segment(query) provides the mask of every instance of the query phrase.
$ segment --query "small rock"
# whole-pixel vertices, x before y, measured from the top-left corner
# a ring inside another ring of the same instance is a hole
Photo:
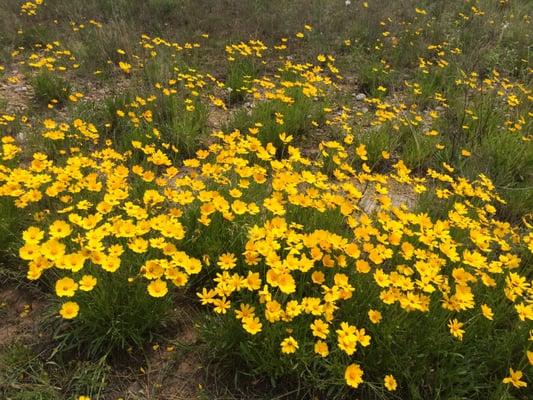
[[[363,101],[366,97],[367,96],[363,93],[358,93],[355,97],[357,101]]]
[[[366,113],[369,111],[368,108],[364,107],[361,109],[361,112]]]
[[[445,110],[444,107],[440,106],[438,106],[434,108],[436,109],[434,110],[441,112]]]
[[[142,393],[143,390],[142,389],[141,385],[137,382],[132,382],[134,383],[130,385],[127,390],[130,394]]]

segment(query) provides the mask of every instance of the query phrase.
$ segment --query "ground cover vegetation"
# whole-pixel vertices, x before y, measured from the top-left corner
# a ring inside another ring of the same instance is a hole
[[[525,0],[403,1],[245,1],[7,0],[0,5],[0,318],[0,397],[11,400],[182,399],[472,399],[515,400],[531,398],[533,363],[533,198],[531,122],[531,3]]]

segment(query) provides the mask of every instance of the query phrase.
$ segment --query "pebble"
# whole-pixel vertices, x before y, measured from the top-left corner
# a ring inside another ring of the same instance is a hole
[[[359,101],[363,101],[366,97],[367,96],[363,93],[358,93],[355,97],[356,100]]]
[[[26,139],[26,134],[22,131],[20,131],[17,135],[17,137],[16,135],[18,141],[20,142],[24,142]]]

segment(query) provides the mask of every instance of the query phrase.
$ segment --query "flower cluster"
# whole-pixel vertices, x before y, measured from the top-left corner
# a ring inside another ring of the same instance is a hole
[[[221,318],[231,319],[251,339],[274,341],[276,350],[290,361],[305,353],[324,371],[340,361],[342,372],[334,371],[350,388],[358,388],[369,376],[362,353],[379,344],[375,332],[383,327],[391,337],[398,326],[390,317],[390,309],[403,316],[445,314],[438,331],[456,345],[467,341],[473,319],[490,323],[505,313],[517,324],[530,330],[519,347],[528,363],[533,365],[533,353],[527,349],[533,339],[533,280],[524,266],[533,252],[533,233],[527,220],[519,227],[499,218],[498,209],[506,203],[487,174],[468,179],[450,159],[462,163],[474,150],[457,145],[463,136],[480,137],[486,109],[475,101],[494,101],[506,116],[500,129],[525,145],[532,139],[525,131],[531,114],[524,106],[531,98],[529,89],[494,70],[482,78],[474,72],[464,74],[452,84],[473,102],[464,111],[460,135],[447,137],[440,128],[451,103],[443,92],[424,93],[424,76],[448,73],[461,50],[447,42],[430,45],[418,59],[417,79],[404,81],[406,97],[388,96],[391,87],[380,85],[353,108],[334,99],[344,88],[334,55],[318,54],[313,62],[298,62],[284,55],[290,39],[284,38],[271,48],[258,39],[225,46],[225,54],[235,77],[236,87],[249,102],[242,124],[221,124],[200,139],[189,135],[207,130],[208,114],[222,113],[232,122],[232,85],[212,74],[174,63],[170,78],[151,83],[150,89],[118,103],[104,122],[51,114],[34,125],[43,147],[29,153],[16,137],[15,123],[30,126],[27,116],[0,115],[0,199],[11,199],[16,208],[32,217],[32,223],[23,230],[18,255],[26,263],[28,280],[49,279],[60,304],[57,313],[71,324],[91,306],[78,300],[113,280],[140,283],[147,295],[159,301],[178,290],[193,290],[192,297]],[[172,59],[201,47],[197,42],[181,44],[142,34],[138,55],[118,48],[111,68],[127,80],[164,54]],[[71,52],[59,42],[35,46],[20,65],[58,75],[81,66]],[[425,157],[452,148],[450,158],[432,157],[429,168],[413,168],[403,157],[409,139],[417,149],[429,144]],[[378,377],[386,391],[396,391],[404,384],[387,369]],[[511,368],[502,382],[518,388],[527,386],[522,371]],[[376,48],[399,45],[385,24]],[[422,196],[429,197],[441,214],[421,211],[415,206]],[[275,72],[259,71],[270,51],[278,57]],[[392,134],[384,147],[364,139],[384,133]],[[21,11],[33,16],[41,0],[23,4]],[[394,71],[387,61],[381,60],[376,71],[385,76]],[[71,103],[83,102],[86,95],[77,91],[68,97]],[[295,38],[304,40],[313,30],[307,25]],[[464,15],[467,20],[483,15],[477,8]],[[311,144],[303,143],[308,132],[318,133]],[[362,134],[354,129],[354,121],[369,131]],[[415,13],[422,18],[428,12],[417,8]],[[429,105],[423,109],[417,106],[421,98]],[[230,102],[221,92],[224,88],[230,92]]]

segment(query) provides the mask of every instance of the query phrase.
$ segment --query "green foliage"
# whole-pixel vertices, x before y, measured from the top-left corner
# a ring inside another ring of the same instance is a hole
[[[483,138],[478,150],[472,160],[465,167],[466,173],[470,175],[479,172],[483,173],[491,178],[507,203],[500,206],[500,217],[510,220],[518,221],[533,210],[533,145],[529,142],[525,142],[518,136],[502,132],[496,132]]]
[[[227,384],[231,393],[242,393],[244,398],[255,398],[254,394],[259,394],[260,398],[282,398],[286,395],[291,395],[297,398],[305,398],[315,391],[310,389],[312,384],[306,379],[310,376],[304,373],[301,377],[295,371],[295,363],[286,357],[281,357],[279,353],[279,345],[276,339],[282,340],[283,336],[281,331],[276,335],[271,334],[266,337],[262,335],[257,338],[252,338],[243,331],[242,327],[234,317],[205,316],[200,325],[200,334],[205,348],[210,350],[202,353],[203,361],[208,367],[208,381],[215,379]]]
[[[324,117],[324,103],[320,100],[315,100],[304,95],[300,91],[296,91],[293,97],[294,101],[291,105],[278,100],[264,101],[259,103],[249,112],[245,109],[241,109],[236,112],[226,128],[229,132],[234,129],[238,129],[242,132],[246,132],[250,128],[259,127],[258,137],[263,144],[272,143],[278,150],[284,146],[279,136],[283,132],[296,138],[309,135],[314,128],[312,122],[320,123]]]
[[[10,346],[10,348],[0,354],[0,394],[2,398],[18,400],[59,400],[61,397],[46,369],[44,364],[33,351],[23,344],[16,343]]]
[[[420,168],[420,170],[424,170],[426,166],[431,166],[435,159],[435,153],[437,152],[435,145],[439,142],[434,138],[420,133],[420,131],[411,126],[408,126],[400,132],[400,141],[401,145],[399,151],[400,157],[410,168]]]
[[[473,310],[462,317],[468,324],[468,330],[461,342],[448,334],[446,326],[453,314],[441,309],[436,300],[433,305],[434,309],[430,313],[404,312],[397,306],[383,307],[372,287],[365,279],[359,279],[357,288],[341,318],[360,326],[365,325],[374,345],[358,350],[355,359],[364,366],[365,382],[359,393],[366,399],[391,399],[405,398],[421,400],[426,399],[514,399],[499,377],[507,373],[506,365],[516,365],[521,362],[520,340],[527,332],[527,325],[516,321],[511,322],[505,317],[513,311],[502,295],[495,299],[489,291],[482,291],[476,294],[493,307],[495,314],[494,322],[484,319],[478,310]],[[313,349],[300,347],[294,355],[281,355],[279,344],[287,334],[280,323],[278,329],[269,326],[268,336],[264,333],[249,336],[232,314],[205,317],[201,326],[201,336],[209,350],[205,356],[217,373],[226,373],[228,381],[233,381],[236,387],[262,388],[272,395],[289,392],[300,398],[325,396],[329,399],[343,399],[350,395],[342,380],[331,377],[343,375],[344,366],[351,359],[338,349],[330,349],[327,363],[321,363],[312,355]],[[303,317],[291,333],[302,344],[313,316]],[[370,324],[365,312],[361,312],[361,304],[382,311],[383,319],[379,325]],[[399,391],[390,393],[383,387],[384,374],[393,374],[399,383]]]
[[[5,280],[5,282],[12,281],[16,283],[21,283],[26,281],[26,277],[24,272],[20,267],[20,263],[18,257],[18,248],[21,242],[21,237],[22,231],[31,223],[30,216],[25,212],[23,212],[14,205],[12,199],[1,197],[0,200],[0,279]]]
[[[170,55],[165,52],[165,48],[158,51],[158,57],[149,59],[145,62],[144,66],[140,72],[142,76],[141,78],[143,83],[149,88],[153,88],[157,84],[166,83],[175,76],[175,69],[176,67],[175,60],[171,59]]]
[[[46,71],[42,71],[33,76],[31,82],[33,88],[36,101],[41,105],[45,106],[49,104],[54,104],[63,105],[69,97],[71,90],[70,84],[64,79],[53,73]]]
[[[33,346],[26,343],[16,342],[0,353],[0,395],[3,399],[20,400],[61,400],[67,398],[76,398],[82,394],[95,399],[101,399],[106,386],[110,368],[104,357],[95,361],[83,361],[50,359],[46,357],[47,351],[41,351]]]
[[[368,54],[356,46],[351,54],[347,56],[349,68],[355,68],[354,74],[356,74],[359,87],[361,91],[368,94],[373,97],[383,97],[384,95],[382,91],[378,90],[378,87],[384,87],[390,89],[395,81],[395,73],[385,68],[378,58],[376,54]]]
[[[129,104],[133,101],[134,96],[125,91],[125,93],[109,97],[105,99],[103,107],[95,104],[93,109],[89,109],[89,114],[94,119],[101,132],[102,132],[113,141],[119,149],[124,149],[129,148],[132,140],[139,140],[142,136],[140,130],[131,125],[128,119],[120,116],[119,113],[125,113]],[[92,110],[96,111],[91,114]]]
[[[154,116],[154,125],[161,131],[161,140],[174,146],[178,151],[178,156],[183,157],[189,157],[193,155],[197,149],[201,147],[208,131],[207,126],[209,115],[209,111],[208,106],[199,98],[185,99],[178,95],[164,96],[158,96],[157,102],[156,113]]]
[[[94,359],[109,355],[122,357],[129,348],[138,351],[170,322],[169,318],[172,307],[172,296],[168,295],[161,299],[149,297],[146,288],[146,282],[142,282],[138,279],[128,282],[131,272],[119,270],[112,275],[93,270],[92,275],[98,279],[98,283],[93,290],[82,294],[77,300],[80,306],[80,314],[75,320],[57,323],[61,318],[58,313],[61,304],[56,303],[51,307],[48,322],[53,330],[57,326],[54,338],[58,344],[57,349],[63,354],[77,354]],[[131,264],[122,267],[127,270],[132,270],[135,260],[131,260]]]
[[[187,99],[178,94],[173,94],[169,96],[159,95],[154,100],[153,112],[147,121],[143,116],[134,123],[128,115],[130,111],[141,114],[138,107],[132,107],[131,104],[135,104],[136,98],[129,90],[121,94],[108,97],[103,103],[85,103],[76,108],[75,115],[85,115],[95,123],[100,133],[111,139],[117,148],[123,151],[131,148],[131,141],[138,141],[146,145],[148,139],[162,141],[177,150],[177,157],[186,158],[191,156],[202,144],[206,136],[209,113],[208,106],[199,98]],[[170,157],[175,158],[176,151],[169,147],[168,152]],[[133,159],[140,163],[142,158],[137,153]],[[154,129],[158,131],[159,139],[154,132]]]
[[[75,40],[72,40],[72,49],[81,65],[79,72],[81,76],[92,75],[97,71],[100,71],[99,77],[107,78],[111,78],[115,76],[110,70],[110,66],[117,65],[119,61],[133,62],[130,58],[134,51],[134,44],[139,40],[139,35],[137,30],[132,30],[132,26],[122,19],[117,19],[105,24],[100,28],[91,27],[80,31]],[[127,54],[123,55],[118,53],[116,49],[121,49]]]
[[[390,132],[390,128],[387,126],[373,129],[369,129],[365,130],[359,135],[357,137],[358,142],[364,144],[367,152],[368,159],[367,163],[374,168],[378,170],[384,170],[386,167],[386,163],[382,156],[382,152],[385,151],[391,153],[396,149],[399,135]]]
[[[230,104],[235,104],[240,102],[245,98],[246,94],[250,92],[252,80],[255,78],[257,72],[253,62],[245,58],[238,58],[238,59],[229,63],[226,81],[226,89],[229,93],[229,100]]]

